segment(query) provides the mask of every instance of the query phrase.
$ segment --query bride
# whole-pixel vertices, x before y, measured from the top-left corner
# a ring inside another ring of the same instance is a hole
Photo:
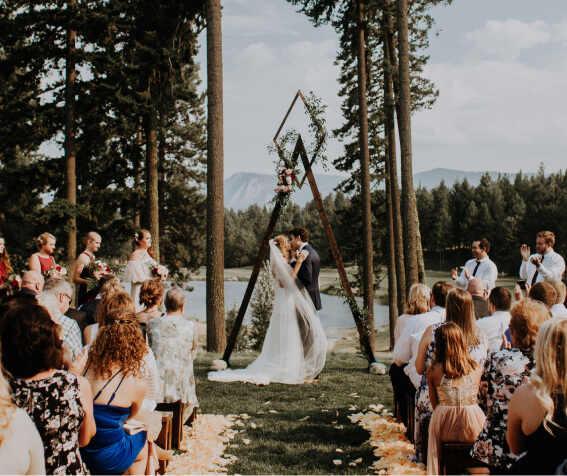
[[[245,369],[210,372],[208,376],[209,380],[225,382],[236,381],[248,382],[260,385],[265,385],[274,382],[289,384],[299,384],[312,381],[319,375],[325,364],[327,345],[326,337],[312,301],[307,292],[296,277],[307,252],[298,255],[293,269],[290,265],[290,256],[291,246],[288,236],[280,235],[270,242],[270,262],[272,273],[280,285],[276,288],[274,305],[261,353],[257,359]]]

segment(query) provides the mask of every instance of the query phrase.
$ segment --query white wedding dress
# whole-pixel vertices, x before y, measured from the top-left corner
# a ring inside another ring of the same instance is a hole
[[[289,384],[301,384],[314,379],[323,369],[326,357],[327,343],[325,334],[311,299],[306,291],[296,279],[292,269],[274,243],[270,240],[270,263],[273,274],[277,280],[275,298],[273,310],[261,353],[257,359],[245,369],[216,371],[208,374],[209,380],[224,382],[240,381],[263,385],[273,382]]]

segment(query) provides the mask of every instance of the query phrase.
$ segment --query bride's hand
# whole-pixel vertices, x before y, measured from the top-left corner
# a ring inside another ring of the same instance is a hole
[[[303,251],[297,255],[296,260],[297,262],[302,263],[304,262],[309,253],[310,252],[303,250],[305,251]]]

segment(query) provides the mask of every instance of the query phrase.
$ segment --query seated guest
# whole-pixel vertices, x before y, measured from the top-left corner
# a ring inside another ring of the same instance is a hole
[[[430,310],[431,291],[429,287],[423,284],[415,283],[410,288],[408,297],[404,313],[397,318],[394,333],[394,339],[397,341],[409,319],[414,315],[426,313]]]
[[[105,315],[104,326],[100,328],[96,338],[90,346],[85,375],[91,385],[94,396],[93,402],[96,433],[87,446],[81,448],[81,455],[92,474],[121,474],[127,471],[131,474],[145,474],[148,452],[145,430],[134,435],[127,434],[123,427],[126,420],[135,417],[141,409],[147,388],[144,376],[144,358],[146,347],[133,311],[118,311]]]
[[[163,316],[152,319],[148,322],[147,329],[150,346],[154,352],[159,374],[159,382],[157,403],[171,403],[179,401],[188,405],[188,412],[198,405],[193,370],[193,361],[195,356],[198,340],[196,325],[183,317],[185,304],[185,293],[180,287],[173,287],[166,293],[165,302],[166,312]]]
[[[43,443],[39,434],[33,422],[25,411],[17,407],[12,401],[11,388],[0,370],[0,461],[3,465],[0,469],[1,474],[27,475],[46,474]]]
[[[22,283],[20,291],[17,294],[37,295],[41,293],[43,289],[44,285],[44,279],[40,272],[33,271],[28,271],[23,274],[22,279]]]
[[[446,299],[446,322],[455,324],[460,328],[469,357],[482,367],[486,359],[488,350],[488,339],[485,332],[475,325],[473,302],[469,292],[455,287],[448,293]],[[430,418],[433,410],[429,397],[431,392],[428,387],[427,370],[431,367],[436,347],[435,337],[437,328],[443,323],[436,323],[425,330],[419,344],[415,366],[417,373],[421,375],[421,381],[416,393],[415,430],[415,439],[416,457],[418,461],[425,462],[425,455],[423,449],[423,429]]]
[[[0,335],[2,350],[2,364],[13,378],[11,382],[15,403],[29,414],[43,441],[45,460],[45,467],[47,474],[84,474],[87,470],[81,458],[79,447],[87,444],[96,431],[93,417],[91,388],[85,379],[61,370],[62,360],[62,346],[59,327],[51,318],[46,309],[34,301],[21,299],[12,303],[3,316],[2,331]]]
[[[29,270],[38,272],[44,276],[51,268],[55,266],[55,261],[52,255],[55,249],[56,238],[47,232],[40,235],[36,240],[36,245],[39,251],[31,255],[29,259]]]
[[[555,317],[567,318],[567,309],[564,304],[566,296],[566,287],[564,283],[560,281],[555,280],[551,280],[546,282],[553,286],[556,292],[557,296],[554,304],[551,308],[552,315]]]
[[[113,282],[104,286],[101,295],[102,296],[95,315],[96,321],[95,323],[87,327],[84,332],[84,341],[85,345],[92,343],[100,327],[104,321],[105,316],[111,311],[122,310],[133,310],[134,308],[133,302],[129,294],[125,292],[121,284],[117,287]]]
[[[99,286],[95,297],[93,300],[81,305],[78,310],[85,312],[87,316],[87,320],[89,325],[96,323],[95,314],[103,293],[106,291],[107,287],[112,285],[115,291],[124,290],[123,286],[120,283],[120,279],[116,276],[112,274],[108,274],[103,276],[99,281]]]
[[[472,278],[469,282],[467,286],[467,290],[473,299],[475,317],[477,320],[489,315],[488,302],[487,298],[488,294],[487,288],[485,282],[477,278]]]
[[[427,372],[428,385],[433,412],[429,429],[427,464],[427,474],[434,475],[440,474],[443,442],[456,442],[471,443],[475,441],[483,426],[486,417],[477,403],[477,397],[482,367],[470,357],[465,338],[458,325],[449,322],[438,327],[435,332],[436,348],[432,365]]]
[[[490,466],[492,474],[504,474],[517,458],[510,450],[506,441],[507,419],[509,401],[516,388],[526,382],[535,364],[533,352],[539,328],[550,316],[549,310],[541,302],[525,300],[518,303],[512,308],[510,324],[512,348],[498,351],[491,354],[486,362],[480,386],[479,399],[480,405],[485,411],[487,417],[484,427],[477,440],[471,454],[475,458]]]
[[[142,324],[146,324],[149,320],[162,315],[162,313],[159,309],[163,301],[164,289],[161,278],[146,281],[142,284],[139,297],[140,303],[144,306],[143,310],[137,313],[138,321]]]
[[[557,298],[557,294],[554,288],[550,283],[546,281],[542,281],[535,284],[529,289],[529,299],[539,301],[543,303],[550,309],[552,308],[555,303]]]
[[[82,337],[79,325],[76,321],[64,315],[67,311],[73,299],[73,289],[69,282],[63,279],[51,278],[45,284],[43,292],[55,296],[59,312],[56,319],[63,328],[63,340],[67,345],[71,351],[72,361],[81,353],[83,345]]]
[[[415,361],[421,336],[426,329],[433,324],[444,322],[445,318],[445,302],[447,294],[454,286],[446,281],[439,281],[432,287],[431,304],[431,311],[416,315],[409,319],[394,347],[392,364],[389,371],[395,396],[398,401],[405,402],[407,396],[413,399],[421,378],[415,369]],[[408,426],[408,418],[413,416],[406,414],[406,406],[404,403],[401,407],[401,414],[404,424]]]
[[[488,300],[489,311],[490,315],[476,321],[476,325],[485,331],[489,340],[489,353],[500,350],[502,343],[502,334],[505,333],[509,326],[510,320],[511,295],[510,291],[502,287],[495,287],[491,292]]]
[[[567,445],[567,381],[567,319],[552,318],[542,324],[538,333],[535,348],[535,367],[530,376],[530,382],[519,387],[511,397],[508,413],[507,441],[512,452],[518,454],[528,452],[511,466],[510,474],[554,474],[565,458]]]

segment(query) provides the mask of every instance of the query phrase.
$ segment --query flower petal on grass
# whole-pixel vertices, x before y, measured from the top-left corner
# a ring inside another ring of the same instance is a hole
[[[252,429],[256,429],[257,427],[257,425],[256,424],[252,422],[250,425]]]
[[[269,413],[274,414],[278,413],[278,411],[274,410],[269,410]]]
[[[339,460],[333,460],[333,463],[338,466],[341,465],[342,465],[342,460],[338,459]]]
[[[343,453],[344,451],[342,449],[338,448],[335,450],[337,453]]]
[[[298,420],[300,422],[302,422],[307,420],[311,417],[309,416],[307,416],[303,418]]]

